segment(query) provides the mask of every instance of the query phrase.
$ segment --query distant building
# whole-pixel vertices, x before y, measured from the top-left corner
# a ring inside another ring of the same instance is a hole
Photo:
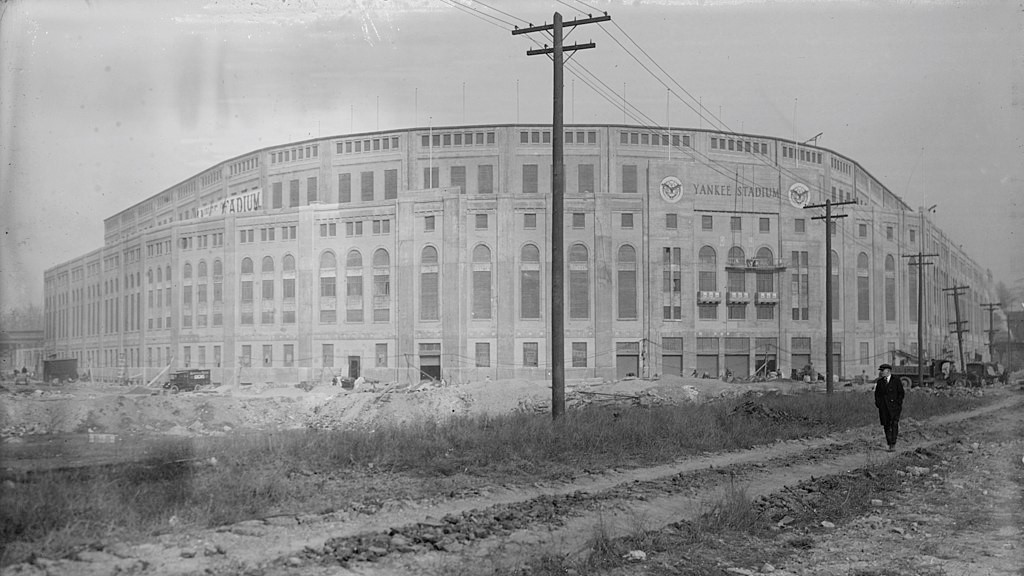
[[[0,371],[5,377],[11,375],[15,369],[19,371],[24,368],[31,372],[37,372],[41,374],[44,345],[44,330],[10,330],[0,327]]]
[[[154,376],[161,368],[212,368],[214,380],[224,383],[322,381],[360,374],[381,380],[547,378],[549,364],[551,132],[545,125],[492,125],[424,128],[335,136],[265,148],[222,162],[105,220],[105,245],[45,272],[46,352],[77,359],[97,377]],[[814,362],[820,372],[825,367],[825,273],[833,274],[836,373],[856,376],[917,347],[917,272],[905,256],[922,252],[938,254],[925,271],[925,348],[930,357],[949,347],[953,305],[942,289],[956,284],[970,287],[959,305],[966,324],[965,353],[987,353],[985,303],[991,292],[985,271],[923,213],[913,210],[854,160],[824,148],[771,137],[677,128],[667,130],[615,125],[573,125],[565,128],[565,256],[566,372],[568,378],[701,373],[744,377],[764,366],[789,370]],[[826,272],[822,210],[803,207],[826,201],[851,201],[833,230],[833,268]]]

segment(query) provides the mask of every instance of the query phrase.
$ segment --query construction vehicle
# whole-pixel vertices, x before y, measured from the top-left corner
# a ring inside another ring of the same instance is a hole
[[[195,391],[203,388],[209,385],[211,380],[210,370],[206,369],[189,369],[172,373],[169,381],[164,384],[164,389],[173,393]]]
[[[921,386],[933,386],[956,385],[958,374],[954,372],[952,360],[931,360],[926,363],[921,371],[923,381],[918,381],[919,371],[919,364],[901,364],[892,366],[891,372],[894,377],[898,378],[905,388]]]

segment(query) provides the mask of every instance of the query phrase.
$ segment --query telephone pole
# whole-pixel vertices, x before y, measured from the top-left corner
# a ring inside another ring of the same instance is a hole
[[[832,215],[832,207],[850,204],[855,204],[854,200],[834,203],[828,198],[824,204],[806,205],[803,209],[825,207],[825,215],[811,218],[815,220],[825,220],[826,224],[825,230],[826,234],[826,317],[826,394],[832,394],[834,389],[833,378],[833,324],[832,301],[832,241],[832,223],[833,219],[846,217],[846,214]]]
[[[994,310],[1000,307],[1002,303],[996,302],[998,303],[984,303],[980,305],[989,311],[989,328],[987,331],[989,344],[990,362],[995,362],[994,353],[994,336],[995,332],[993,320],[994,314]]]
[[[965,321],[961,321],[960,317],[959,296],[965,293],[969,286],[957,286],[949,288],[943,289],[944,292],[949,292],[954,297],[955,313],[956,321],[949,323],[955,325],[955,329],[950,331],[950,333],[957,333],[960,364],[960,372],[965,372],[965,364],[963,350],[963,333],[969,331],[960,325],[968,323]]]
[[[924,262],[924,258],[938,257],[938,254],[924,254],[922,250],[917,255],[904,255],[903,258],[911,258],[916,260],[911,260],[908,265],[917,267],[918,274],[917,289],[918,287],[917,318],[917,354],[918,376],[917,381],[918,385],[923,385],[923,369],[924,365],[923,352],[923,340],[924,308],[923,304],[925,291],[924,290],[924,266],[933,264],[930,262]]]
[[[563,141],[564,136],[563,119],[563,84],[564,52],[592,48],[596,46],[593,42],[563,46],[563,28],[611,20],[609,14],[564,22],[559,12],[554,12],[553,24],[514,29],[511,35],[517,35],[550,30],[554,47],[528,50],[527,55],[551,54],[553,62],[553,111],[552,134],[552,217],[551,232],[552,252],[551,275],[551,353],[552,375],[552,418],[557,419],[565,413],[564,383],[564,315],[563,212],[564,178]]]

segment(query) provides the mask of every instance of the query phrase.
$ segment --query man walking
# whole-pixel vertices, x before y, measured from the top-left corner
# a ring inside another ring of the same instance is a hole
[[[891,377],[891,365],[882,363],[879,367],[880,376],[876,381],[874,395],[876,408],[879,412],[880,423],[883,427],[889,452],[894,451],[899,431],[899,423],[905,391],[900,381]]]

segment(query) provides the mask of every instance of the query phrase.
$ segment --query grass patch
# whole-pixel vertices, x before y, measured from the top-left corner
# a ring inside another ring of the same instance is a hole
[[[129,539],[178,528],[212,526],[279,514],[319,513],[347,507],[359,498],[361,507],[372,506],[383,498],[415,498],[450,494],[484,484],[525,483],[620,467],[656,465],[701,452],[742,449],[778,440],[812,435],[875,423],[877,416],[869,395],[842,393],[831,395],[766,396],[755,399],[777,418],[733,410],[743,401],[726,401],[709,404],[625,409],[595,408],[571,412],[555,423],[548,416],[529,413],[458,417],[407,424],[370,432],[309,430],[212,438],[162,440],[150,446],[142,459],[117,465],[35,473],[0,492],[0,566],[25,560],[31,552],[57,558],[104,538]],[[906,413],[916,418],[968,409],[988,399],[910,396]],[[750,522],[735,505],[743,494],[731,494],[710,511],[706,523],[734,528]]]

